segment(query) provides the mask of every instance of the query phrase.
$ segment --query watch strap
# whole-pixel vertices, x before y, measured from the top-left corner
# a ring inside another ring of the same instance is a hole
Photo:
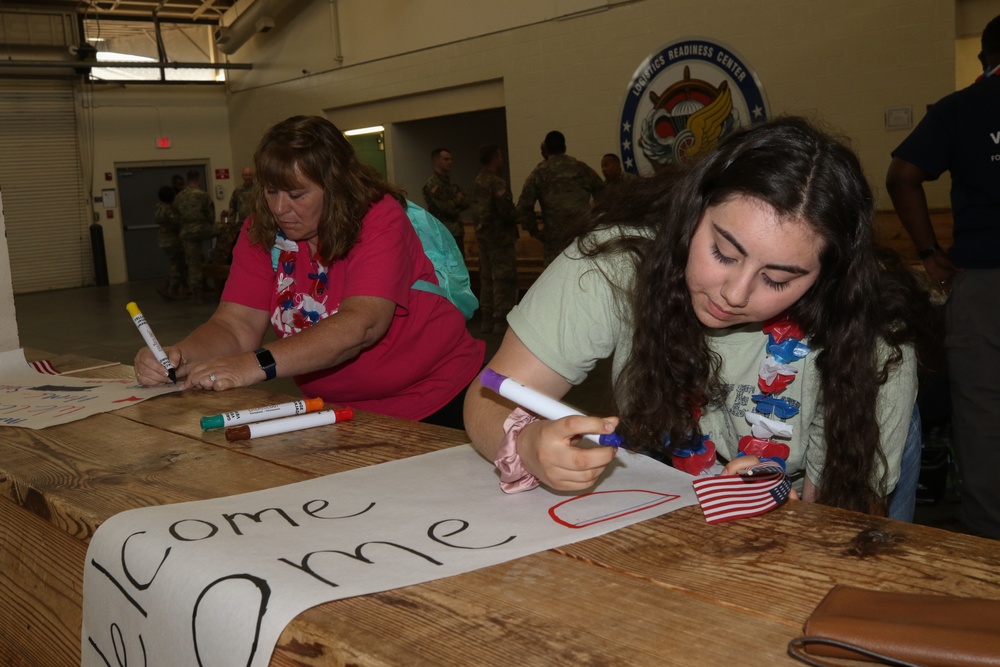
[[[924,260],[928,259],[938,252],[943,250],[939,246],[936,242],[932,247],[920,250],[917,254],[919,259]]]

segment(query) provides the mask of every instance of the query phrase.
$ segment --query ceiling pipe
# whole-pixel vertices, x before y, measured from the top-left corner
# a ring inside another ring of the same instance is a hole
[[[91,68],[118,68],[141,69],[157,68],[162,69],[214,69],[237,70],[249,70],[253,68],[252,64],[232,63],[159,62],[153,61],[106,61],[88,60],[84,61],[28,60],[11,60],[0,60],[0,69],[23,68],[30,69]]]
[[[285,12],[291,4],[302,6],[302,2],[289,2],[285,0],[255,0],[229,26],[220,26],[213,32],[214,42],[222,53],[229,55],[233,54],[256,34],[268,32],[275,27],[274,16],[280,12]]]

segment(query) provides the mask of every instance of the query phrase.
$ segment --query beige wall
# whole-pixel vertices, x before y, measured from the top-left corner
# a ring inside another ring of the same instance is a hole
[[[594,13],[556,18],[571,6],[602,6],[601,2],[507,2],[495,28],[475,16],[498,4],[481,2],[385,2],[377,14],[362,0],[337,2],[342,39],[336,38],[331,1],[315,0],[279,29],[252,39],[231,59],[255,64],[253,72],[233,72],[229,113],[232,137],[258,136],[267,124],[296,113],[327,113],[334,121],[362,107],[374,124],[391,115],[396,121],[401,101],[416,95],[443,115],[457,111],[445,102],[453,91],[495,80],[503,83],[512,179],[515,192],[537,159],[538,144],[546,131],[557,127],[566,134],[570,153],[597,167],[601,154],[615,149],[620,110],[627,84],[639,62],[668,42],[684,37],[703,36],[728,44],[757,72],[774,114],[796,113],[819,117],[852,139],[872,182],[880,191],[891,150],[905,137],[907,130],[885,130],[884,113],[888,107],[911,106],[916,123],[927,105],[955,88],[955,3],[938,0],[847,0],[831,3],[779,0],[739,4],[726,0],[645,0],[608,6]],[[947,183],[938,183],[928,189],[932,206],[947,206]],[[234,144],[234,158],[240,162],[253,149]],[[394,53],[378,59],[373,42]],[[512,27],[510,17],[526,17]],[[890,206],[882,193],[879,205]],[[442,4],[455,12],[439,11]]]
[[[597,167],[600,155],[613,149],[625,87],[641,60],[672,40],[699,35],[727,44],[754,70],[762,83],[773,113],[800,113],[820,117],[851,138],[879,192],[891,151],[908,131],[884,129],[884,109],[910,105],[916,123],[928,104],[967,82],[977,65],[961,62],[975,56],[975,43],[956,44],[956,38],[975,34],[990,17],[1000,14],[999,0],[915,0],[762,0],[753,3],[724,0],[509,0],[500,3],[476,0],[313,0],[287,12],[271,32],[255,36],[229,59],[254,64],[252,71],[232,71],[226,92],[216,87],[97,86],[80,92],[84,163],[93,166],[92,194],[99,197],[106,184],[102,177],[120,164],[208,161],[211,187],[215,168],[229,168],[233,176],[249,161],[262,131],[273,122],[296,113],[326,113],[338,123],[395,122],[497,107],[498,101],[505,107],[511,176],[514,192],[538,158],[538,144],[545,132],[556,127],[566,133],[570,152]],[[123,282],[126,274],[120,225],[109,225],[100,206],[111,282]],[[0,322],[13,322],[9,276],[0,275]],[[928,190],[931,206],[948,207],[946,178]],[[16,332],[0,324],[0,345],[16,344]],[[173,148],[157,151],[153,139],[161,135],[171,136]],[[9,271],[6,244],[0,243],[0,271]],[[391,132],[387,139],[389,166],[393,164]],[[224,184],[226,201],[236,179]],[[890,206],[883,192],[879,206]]]
[[[117,182],[105,180],[105,173],[115,174],[117,166],[150,166],[204,162],[208,165],[207,180],[208,191],[214,194],[215,184],[224,186],[223,200],[215,199],[217,215],[224,209],[234,186],[240,183],[239,174],[243,165],[232,161],[231,143],[239,140],[230,135],[226,93],[218,86],[137,86],[96,86],[92,94],[85,91],[81,94],[81,128],[93,127],[94,142],[83,141],[85,152],[92,151],[92,159],[84,158],[84,164],[93,165],[92,195],[99,199],[104,188],[117,187]],[[114,217],[109,219],[103,206],[95,204],[103,228],[110,283],[127,282],[127,273],[120,210],[112,209]],[[215,181],[214,170],[220,168],[230,169],[230,179]],[[170,149],[156,149],[156,137],[170,137]]]
[[[3,212],[2,193],[0,191],[0,352],[19,348],[19,338],[15,315],[15,306],[13,298],[11,273],[6,236],[5,220]]]

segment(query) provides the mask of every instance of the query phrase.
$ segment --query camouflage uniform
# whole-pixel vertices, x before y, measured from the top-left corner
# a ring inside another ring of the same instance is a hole
[[[625,184],[637,178],[635,174],[623,171],[617,179],[611,180],[605,180],[605,189],[610,190]]]
[[[178,216],[180,227],[180,238],[183,243],[188,274],[188,284],[193,296],[199,297],[203,296],[203,241],[213,237],[213,225],[215,217],[214,203],[206,192],[196,187],[189,185],[177,195],[173,204]]]
[[[444,224],[455,238],[459,248],[465,253],[464,230],[460,215],[470,205],[459,186],[451,183],[450,178],[433,174],[423,187],[423,193],[427,206],[427,210]]]
[[[537,221],[535,217],[534,206],[536,201],[540,202],[543,225],[542,236],[544,248],[544,261],[547,266],[562,251],[569,239],[565,238],[570,225],[589,208],[592,197],[598,196],[604,189],[603,180],[591,167],[573,157],[563,154],[550,155],[531,172],[524,183],[517,205],[522,227],[534,236],[538,235]]]
[[[244,184],[233,190],[228,209],[231,216],[227,225],[222,231],[221,238],[225,253],[225,263],[231,263],[232,251],[243,223],[250,214],[252,204],[253,184]]]
[[[244,184],[234,190],[231,196],[228,209],[234,217],[234,222],[237,226],[241,226],[250,213],[252,202],[253,184]]]
[[[511,193],[504,180],[493,172],[482,170],[474,181],[470,194],[475,220],[475,231],[479,249],[481,330],[485,333],[502,333],[506,328],[506,315],[516,304],[518,288],[515,245],[518,235],[516,214]]]
[[[185,288],[186,267],[184,246],[180,239],[180,232],[179,223],[176,211],[172,205],[162,201],[157,202],[154,219],[158,227],[157,245],[167,256],[170,264],[166,281],[164,297],[168,299],[180,298]]]

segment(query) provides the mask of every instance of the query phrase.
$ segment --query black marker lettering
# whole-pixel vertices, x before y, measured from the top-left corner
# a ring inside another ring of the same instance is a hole
[[[440,544],[454,548],[465,549],[485,549],[492,548],[506,544],[517,538],[514,534],[504,540],[495,544],[480,546],[465,546],[454,544],[445,541],[440,537],[450,537],[466,530],[470,526],[467,521],[456,519],[447,519],[435,523],[431,525],[427,532],[428,537],[432,540]],[[460,524],[458,528],[439,537],[436,533],[438,528],[452,522]]]

